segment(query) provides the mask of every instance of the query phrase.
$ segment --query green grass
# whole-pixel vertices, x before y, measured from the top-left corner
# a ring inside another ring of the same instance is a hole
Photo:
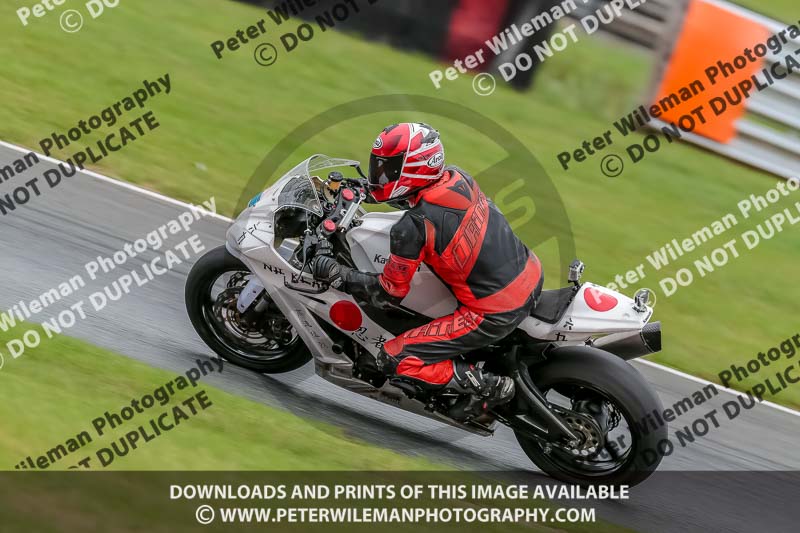
[[[167,405],[154,407],[100,436],[92,427],[92,421],[107,411],[114,412],[182,375],[161,370],[69,337],[55,336],[13,360],[6,352],[0,380],[3,397],[0,407],[3,429],[0,433],[0,471],[11,470],[29,455],[34,459],[85,430],[94,440],[39,472],[56,472],[52,475],[6,476],[14,482],[0,483],[0,513],[3,532],[20,531],[150,531],[165,532],[194,530],[194,509],[202,503],[249,507],[343,507],[343,500],[270,500],[202,502],[195,500],[169,500],[170,484],[218,484],[236,486],[293,485],[391,484],[396,485],[426,483],[455,484],[489,483],[473,474],[454,472],[443,465],[369,445],[328,424],[307,420],[220,390],[201,381],[176,393]],[[211,405],[167,431],[103,468],[94,454],[167,411],[203,390]],[[482,531],[620,531],[624,529],[601,522],[594,524],[555,524],[558,529],[498,524],[482,525]],[[456,524],[404,525],[390,529],[402,531],[464,531]],[[87,457],[91,457],[92,471],[106,474],[76,476],[57,475]],[[7,332],[0,332],[0,347],[32,328],[42,331],[38,326],[22,324]],[[375,525],[326,525],[326,531],[375,531]],[[417,505],[464,506],[471,502],[424,499]],[[522,501],[516,506],[550,506],[546,501]],[[411,505],[411,502],[375,502],[375,506]],[[511,502],[487,501],[482,504],[503,507]],[[349,502],[347,506],[367,506],[367,500]]]
[[[469,76],[433,89],[427,73],[443,66],[421,55],[405,53],[339,33],[323,33],[266,69],[254,64],[251,44],[216,60],[208,44],[258,20],[264,12],[250,6],[213,0],[196,0],[189,9],[184,3],[144,1],[121,4],[73,35],[59,31],[57,17],[49,16],[24,29],[12,16],[2,18],[0,31],[16,44],[0,51],[5,74],[0,81],[0,138],[36,149],[40,138],[75,124],[135,89],[140,80],[171,73],[173,94],[154,98],[151,106],[162,127],[101,162],[96,170],[196,203],[214,194],[222,211],[230,214],[246,182],[267,152],[297,125],[334,106],[363,97],[393,93],[429,95],[473,108],[503,125],[535,153],[552,180],[566,208],[579,255],[588,265],[585,278],[602,284],[646,261],[645,256],[674,238],[683,238],[735,209],[738,201],[776,185],[775,178],[685,144],[668,146],[614,179],[604,178],[595,158],[564,173],[555,156],[609,129],[613,121],[643,102],[652,67],[650,56],[606,41],[586,37],[544,65],[532,92],[518,93],[501,86],[491,98],[474,95]],[[665,327],[664,351],[654,360],[711,380],[732,363],[741,363],[796,333],[798,237],[791,228],[670,298],[661,297],[655,314]],[[315,152],[364,159],[377,131],[389,122],[424,119],[443,131],[449,160],[478,175],[504,154],[472,128],[424,112],[385,112],[346,121],[322,132],[295,152],[295,161]],[[640,285],[656,289],[661,275],[670,275],[714,250],[710,244],[658,273],[647,267],[648,276]],[[560,286],[556,256],[531,238],[536,228],[524,227],[519,233],[543,253],[548,287]],[[735,236],[791,203],[786,201],[738,225]],[[769,399],[800,407],[800,387],[795,387]],[[544,179],[517,165],[508,169],[508,178]],[[276,42],[281,30],[271,29],[261,40]],[[763,374],[739,385],[748,388],[767,377]],[[563,237],[570,229],[561,226],[550,228]],[[552,200],[536,197],[537,209]]]
[[[735,3],[759,13],[766,15],[784,23],[789,23],[796,24],[800,17],[800,13],[794,0],[771,0],[767,1],[753,0],[737,0]]]
[[[179,390],[168,404],[155,406],[113,430],[107,431],[101,436],[92,428],[92,421],[108,411],[118,413],[125,406],[173,380],[179,375],[164,371],[68,337],[60,336],[44,340],[39,347],[28,350],[14,361],[5,348],[8,341],[20,337],[29,326],[19,326],[0,335],[5,364],[0,373],[3,400],[0,404],[0,417],[3,421],[3,430],[0,434],[0,470],[9,470],[30,455],[34,461],[49,450],[86,430],[94,441],[54,463],[48,470],[64,470],[91,455],[93,470],[104,470],[94,454],[137,428],[203,390],[212,404],[178,425],[123,457],[118,457],[105,470],[194,470],[200,465],[204,470],[438,470],[443,468],[423,459],[406,456],[360,442],[333,426],[303,419],[286,412],[230,394],[200,381],[196,387]],[[187,362],[187,370],[195,364]]]

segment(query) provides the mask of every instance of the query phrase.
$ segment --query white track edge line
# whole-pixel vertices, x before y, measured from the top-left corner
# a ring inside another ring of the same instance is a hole
[[[84,169],[81,172],[98,180],[113,184],[120,187],[152,197],[171,204],[191,209],[197,207],[192,204],[149,190],[139,186]],[[637,362],[703,385],[712,385],[719,390],[735,395],[739,395],[743,393],[703,379],[648,360],[636,359]],[[56,164],[63,163],[59,160],[7,142],[0,140],[0,145],[24,154],[33,152],[42,159]],[[762,401],[761,404],[795,416],[800,416],[800,411],[795,410],[769,401]],[[233,222],[233,219],[214,213],[209,216],[228,222]]]
[[[645,365],[653,367],[674,375],[705,385],[713,385],[716,389],[738,396],[746,393],[729,388],[723,386],[684,372],[648,360],[640,359],[635,359],[634,361]],[[761,401],[760,404],[776,409],[795,416],[800,416],[800,411],[795,410],[769,401]]]
[[[78,171],[100,181],[103,181],[148,196],[152,197],[171,204],[191,209],[198,207],[197,205],[191,204],[147,189],[136,185],[103,175],[87,169],[86,168]],[[25,154],[33,152],[40,159],[56,164],[64,164],[64,162],[55,158],[47,156],[31,150],[0,140],[0,146],[2,146]],[[217,213],[208,213],[208,216],[227,222],[233,222],[233,220]]]

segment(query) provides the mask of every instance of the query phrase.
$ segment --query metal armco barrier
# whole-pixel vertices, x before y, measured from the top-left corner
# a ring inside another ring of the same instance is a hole
[[[626,8],[624,15],[610,24],[601,28],[606,32],[631,42],[650,49],[659,49],[662,39],[669,39],[674,35],[673,26],[676,20],[681,18],[685,8],[686,0],[648,0],[633,10]],[[572,14],[577,19],[595,12],[604,4],[607,4],[609,0],[594,0],[585,4],[578,2],[578,9]]]

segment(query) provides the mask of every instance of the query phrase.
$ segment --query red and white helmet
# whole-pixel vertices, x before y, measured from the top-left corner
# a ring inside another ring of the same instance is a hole
[[[386,127],[375,141],[370,157],[369,174],[370,194],[376,202],[385,202],[407,198],[441,178],[444,171],[444,151],[438,131],[424,123],[403,123]]]

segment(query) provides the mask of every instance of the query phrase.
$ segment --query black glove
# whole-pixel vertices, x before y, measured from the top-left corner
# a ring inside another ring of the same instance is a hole
[[[329,284],[333,289],[338,289],[343,285],[345,276],[350,269],[346,267],[342,267],[333,257],[322,255],[316,255],[312,261],[311,265],[311,269],[314,279]]]

